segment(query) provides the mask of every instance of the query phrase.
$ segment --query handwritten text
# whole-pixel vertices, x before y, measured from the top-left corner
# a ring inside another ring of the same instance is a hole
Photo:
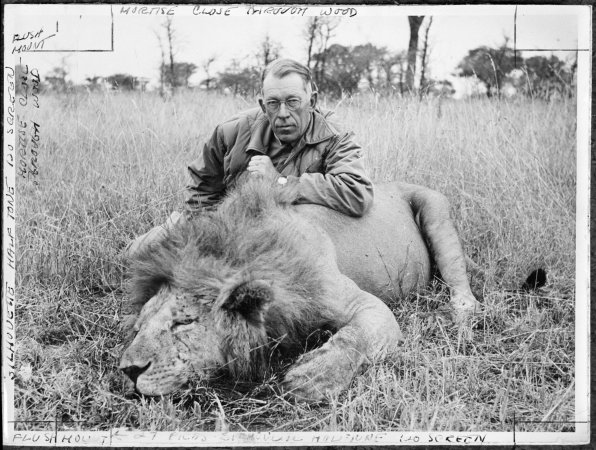
[[[39,101],[40,78],[39,71],[35,68],[30,69],[27,64],[22,64],[20,60],[16,72],[17,78],[16,95],[16,99],[18,106],[18,112],[16,115],[16,138],[15,136],[17,162],[12,164],[16,164],[16,175],[24,179],[30,180],[36,185],[38,185],[37,177],[39,173],[38,159],[40,150],[41,138],[41,127],[39,123],[34,120],[28,118],[34,110],[40,109]]]
[[[329,7],[321,10],[320,15],[325,16],[344,16],[353,17],[357,15],[357,11],[356,8],[350,7]]]
[[[8,126],[6,130],[8,134],[14,134],[14,128],[13,130],[15,110],[14,112],[15,98],[15,70],[11,67],[5,67],[5,73],[7,74],[7,78],[4,84],[7,86],[8,106],[7,110],[6,119]]]
[[[155,15],[159,16],[163,15],[167,15],[171,16],[175,14],[175,10],[176,6],[170,6],[166,7],[160,6],[122,6],[120,10],[120,14],[143,15]]]
[[[197,6],[193,6],[193,15],[202,15],[215,16],[213,15],[222,16],[229,16],[233,10],[237,8],[237,6],[223,7],[215,7]]]
[[[5,335],[4,361],[8,368],[8,375],[10,380],[14,380],[16,378],[15,371],[15,347],[16,341],[14,317],[15,295],[15,291],[13,286],[6,282],[4,291],[7,299],[3,302],[6,306],[5,313],[4,331]],[[12,231],[9,227],[8,231],[12,237],[13,247],[9,253],[7,250],[7,254],[11,254],[14,262],[14,235],[12,235]]]
[[[270,15],[285,15],[304,16],[308,9],[308,7],[294,6],[269,6],[265,7],[250,5],[247,10],[247,15],[263,14]]]
[[[13,35],[12,44],[14,44],[12,50],[12,54],[20,54],[20,53],[38,50],[43,50],[47,39],[54,37],[56,33],[44,36],[44,29],[42,28],[36,31],[27,31],[21,34],[17,33]]]

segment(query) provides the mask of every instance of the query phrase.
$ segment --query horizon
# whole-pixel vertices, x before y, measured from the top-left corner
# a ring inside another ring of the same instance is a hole
[[[31,30],[60,26],[60,32],[46,41],[44,52],[26,52],[27,65],[35,66],[44,78],[55,67],[65,67],[68,73],[67,79],[82,85],[86,79],[95,76],[106,77],[119,73],[150,79],[149,88],[155,88],[158,84],[161,57],[157,34],[165,17],[172,17],[175,33],[175,61],[195,64],[198,68],[189,81],[196,87],[206,76],[201,63],[213,56],[217,57],[211,67],[211,74],[224,72],[235,60],[242,66],[256,66],[257,45],[268,35],[274,43],[282,45],[281,55],[301,61],[306,59],[305,39],[302,35],[308,18],[320,13],[325,6],[302,6],[305,12],[299,16],[248,15],[251,6],[225,5],[231,15],[207,15],[202,13],[223,12],[223,7],[216,5],[159,6],[173,10],[174,16],[130,15],[132,5],[9,5],[17,14],[15,29],[22,35]],[[515,45],[521,58],[538,54],[549,58],[551,54],[568,63],[575,58],[575,51],[527,51],[534,49],[576,49],[578,45],[578,8],[535,6],[492,6],[471,7],[451,6],[417,7],[347,6],[356,12],[353,17],[338,17],[339,24],[328,45],[354,46],[369,43],[393,53],[407,51],[409,36],[408,15],[430,15],[434,18],[429,34],[429,70],[431,79],[463,83],[454,74],[458,64],[470,50],[481,46],[498,47],[509,37],[509,46]],[[47,52],[53,46],[57,49],[68,47],[88,48],[93,45],[105,49],[110,43],[111,14],[113,14],[114,52]],[[59,34],[70,27],[77,32],[77,41],[66,39]],[[423,43],[426,17],[419,31],[419,47]],[[260,9],[270,5],[255,5]]]

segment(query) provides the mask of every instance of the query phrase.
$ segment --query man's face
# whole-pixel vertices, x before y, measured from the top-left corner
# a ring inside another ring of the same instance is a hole
[[[271,74],[266,77],[263,83],[263,98],[259,100],[261,107],[267,116],[272,127],[274,133],[282,143],[292,143],[298,140],[307,129],[309,122],[310,114],[316,103],[316,93],[312,93],[310,87],[306,87],[303,79],[297,73],[291,73],[281,78],[277,77]]]

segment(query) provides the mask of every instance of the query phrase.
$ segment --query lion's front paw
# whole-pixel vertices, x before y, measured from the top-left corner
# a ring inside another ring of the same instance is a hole
[[[305,354],[287,373],[282,384],[284,393],[297,401],[317,402],[347,389],[354,376],[363,370],[368,363],[368,357],[356,351],[343,351],[339,349],[325,346]]]

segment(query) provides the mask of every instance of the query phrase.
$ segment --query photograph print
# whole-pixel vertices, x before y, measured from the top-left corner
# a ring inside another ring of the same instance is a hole
[[[76,446],[412,445],[588,443],[589,437],[589,292],[588,257],[591,9],[583,6],[386,6],[215,4],[5,4],[4,79],[2,357],[3,444]]]

